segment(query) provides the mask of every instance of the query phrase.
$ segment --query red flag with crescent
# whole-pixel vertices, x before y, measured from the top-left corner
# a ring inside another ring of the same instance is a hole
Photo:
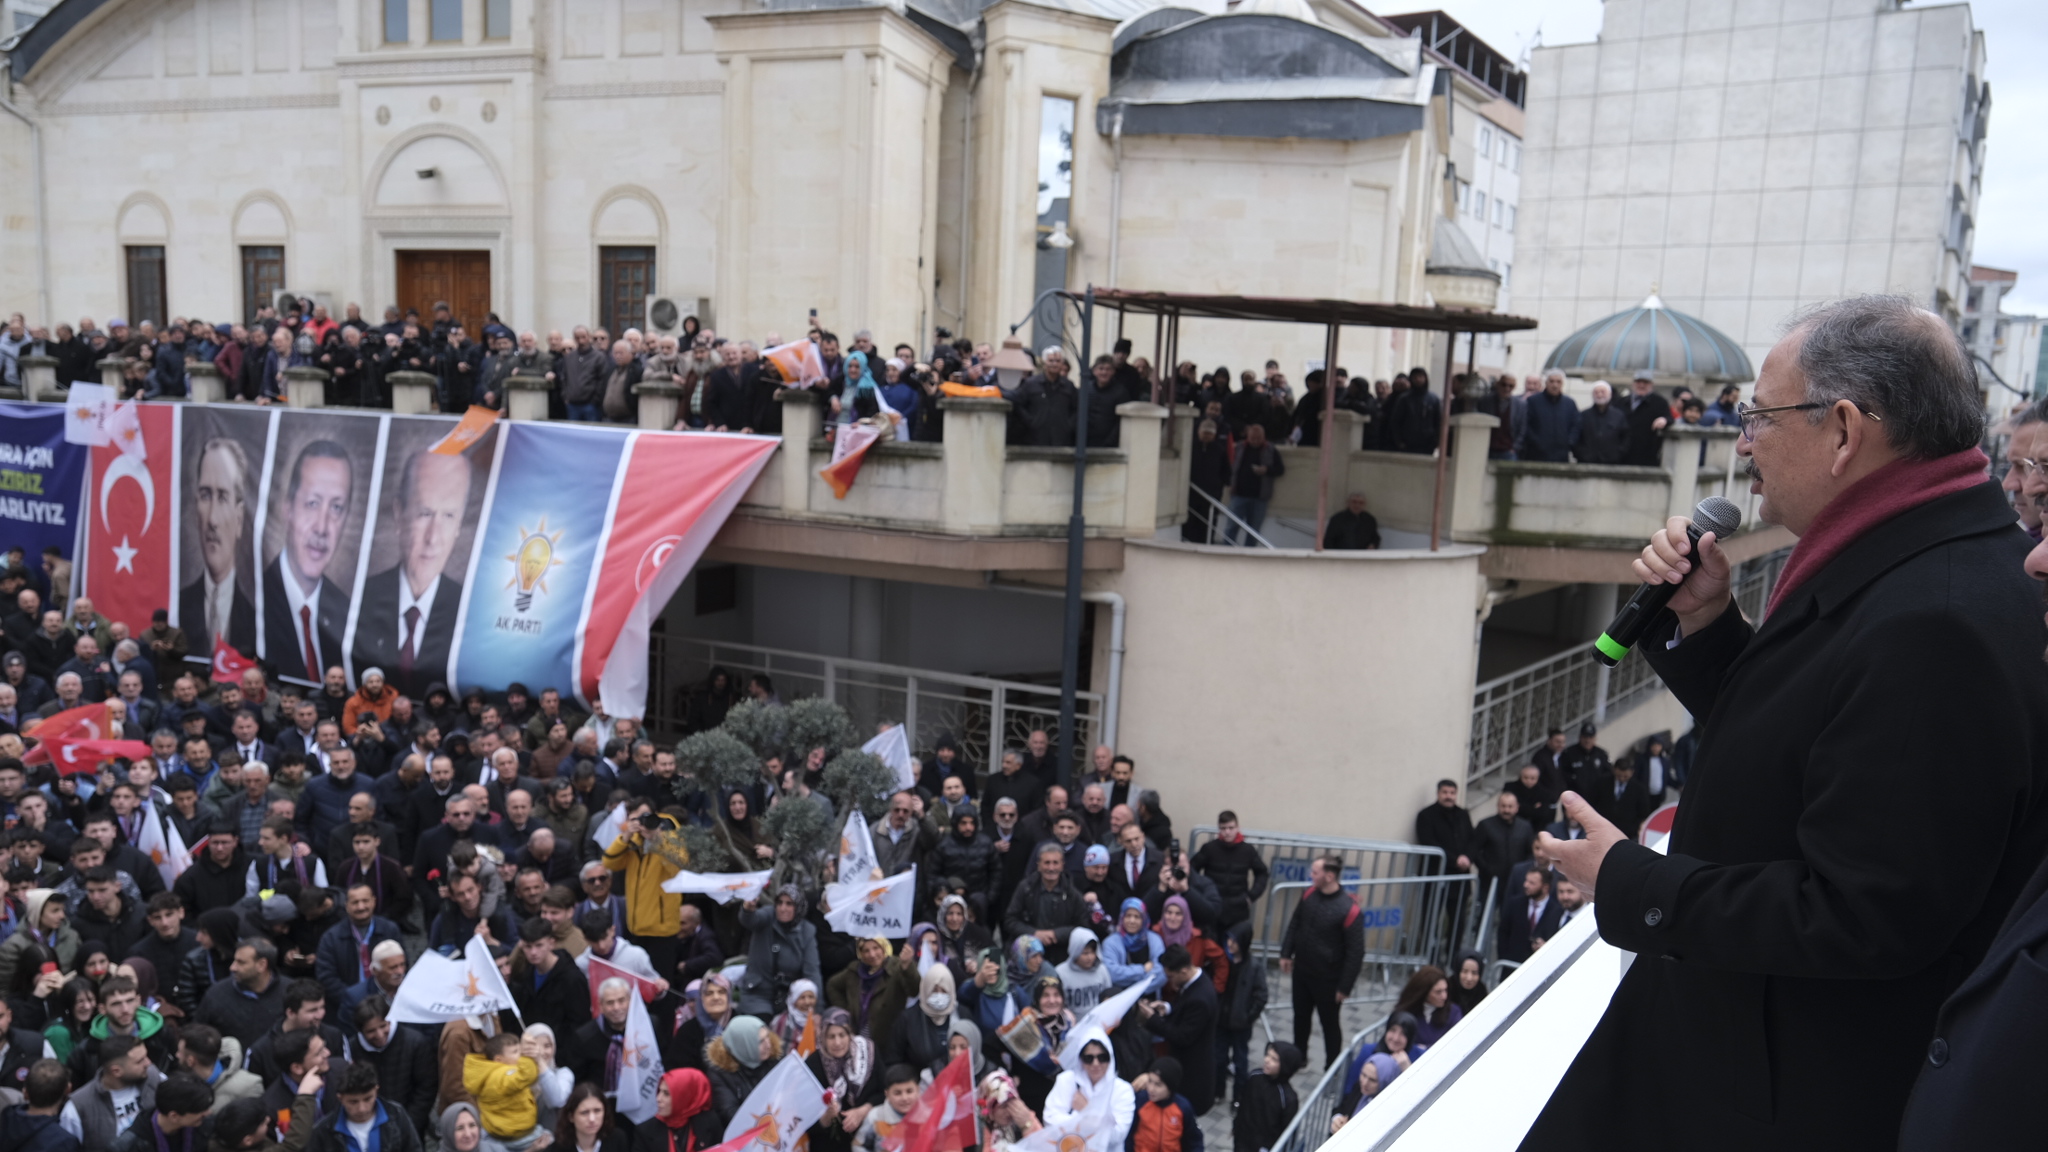
[[[110,442],[90,448],[82,586],[97,610],[111,620],[126,623],[134,635],[149,627],[153,612],[173,604],[172,528],[179,511],[174,486],[174,404],[140,404],[132,406],[132,416],[143,442],[142,450]]]
[[[211,680],[216,683],[239,684],[242,674],[245,670],[256,666],[255,661],[246,658],[227,643],[225,637],[216,637],[212,661]]]
[[[62,711],[44,720],[26,733],[38,742],[23,758],[26,764],[53,763],[63,775],[92,772],[104,760],[115,757],[138,759],[151,754],[146,742],[110,738],[112,727],[107,703],[99,703]]]

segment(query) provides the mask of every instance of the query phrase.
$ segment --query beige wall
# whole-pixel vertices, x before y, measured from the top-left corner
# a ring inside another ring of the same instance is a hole
[[[1474,680],[1474,626],[1481,548],[1448,546],[1441,552],[1307,553],[1250,551],[1238,555],[1135,540],[1126,545],[1124,570],[1103,582],[1124,596],[1128,608],[1119,746],[1138,763],[1138,780],[1161,787],[1178,827],[1210,822],[1221,808],[1235,809],[1247,826],[1351,837],[1409,840],[1415,812],[1430,802],[1436,779],[1463,777]],[[1101,644],[1108,617],[1098,608],[1096,635]]]

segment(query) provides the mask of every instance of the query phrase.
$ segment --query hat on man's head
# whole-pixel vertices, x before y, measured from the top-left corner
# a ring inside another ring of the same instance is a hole
[[[168,617],[167,609],[160,608],[153,611],[152,616],[152,622],[158,624],[163,624],[167,623]]]
[[[1654,381],[1654,375],[1652,371],[1648,369],[1638,369],[1633,376],[1633,380],[1646,381]]]
[[[1593,723],[1588,722],[1581,725],[1579,732],[1580,738],[1590,738],[1597,736],[1597,729]]]
[[[1089,846],[1084,854],[1084,865],[1088,866],[1107,865],[1111,862],[1109,852],[1105,846],[1097,844]]]
[[[261,906],[261,918],[268,923],[282,923],[294,919],[297,914],[297,907],[292,898],[281,894],[275,894],[263,899]]]
[[[0,660],[0,666],[25,666],[25,656],[19,651],[8,651]]]

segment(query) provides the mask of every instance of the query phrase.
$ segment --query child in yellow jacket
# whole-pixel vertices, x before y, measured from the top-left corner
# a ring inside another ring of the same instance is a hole
[[[477,1099],[485,1134],[511,1152],[528,1152],[539,1136],[537,1103],[534,1088],[541,1074],[536,1060],[522,1052],[522,1040],[518,1034],[502,1033],[487,1040],[483,1055],[472,1053],[464,1057],[463,1080],[465,1089]]]

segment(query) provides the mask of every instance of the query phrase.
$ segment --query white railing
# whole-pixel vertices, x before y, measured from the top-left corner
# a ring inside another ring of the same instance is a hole
[[[1591,641],[1482,684],[1475,688],[1468,768],[1468,789],[1484,789],[1527,762],[1553,727],[1571,732],[1588,721],[1598,725],[1662,690],[1662,682],[1639,653],[1632,650],[1617,667],[1609,668],[1597,661]],[[1742,564],[1735,574],[1734,597],[1748,619],[1757,620],[1790,552],[1781,550]]]
[[[778,696],[786,701],[812,695],[832,699],[848,709],[859,732],[872,733],[878,721],[901,722],[908,729],[913,753],[930,748],[944,735],[958,742],[964,762],[983,772],[996,768],[994,758],[1006,747],[1022,747],[1032,729],[1057,732],[1060,709],[1059,686],[941,672],[750,645],[653,634],[650,638],[649,727],[662,734],[680,734],[693,730],[683,703],[688,693],[704,682],[713,666],[727,669],[740,689],[754,672],[770,675]],[[1083,763],[1100,729],[1104,706],[1100,693],[1076,693],[1076,763]]]

